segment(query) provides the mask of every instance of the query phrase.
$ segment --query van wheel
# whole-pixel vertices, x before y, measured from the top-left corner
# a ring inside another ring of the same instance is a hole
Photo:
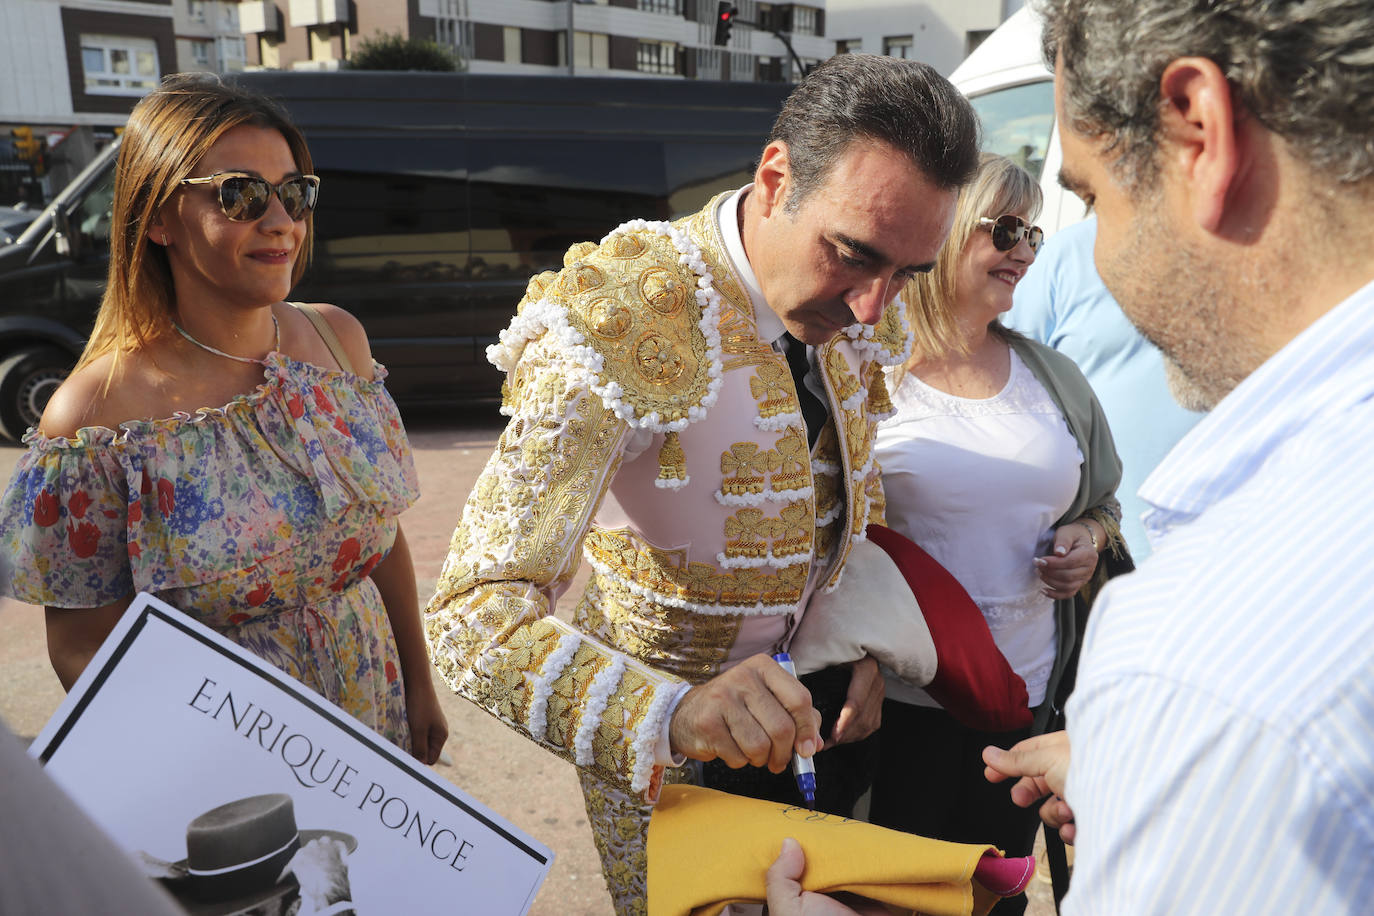
[[[69,373],[73,362],[72,357],[63,350],[49,346],[34,346],[18,350],[0,363],[0,434],[16,442],[29,427],[37,426],[49,399]]]

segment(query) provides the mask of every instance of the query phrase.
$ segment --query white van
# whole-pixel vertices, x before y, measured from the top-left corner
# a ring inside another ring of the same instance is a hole
[[[1044,207],[1037,222],[1048,235],[1085,218],[1087,212],[1079,197],[1061,188],[1057,180],[1061,159],[1058,127],[1054,115],[1053,79],[1041,57],[1041,21],[1026,5],[992,33],[951,75],[951,82],[969,98],[983,124],[985,150],[1010,157],[1038,178],[1044,194]]]

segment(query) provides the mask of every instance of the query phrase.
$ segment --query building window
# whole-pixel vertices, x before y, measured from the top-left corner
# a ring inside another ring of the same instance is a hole
[[[752,82],[756,80],[757,58],[751,54],[740,52],[730,52],[729,79],[733,81],[741,81]]]
[[[157,86],[159,74],[158,56],[155,43],[152,39],[118,36],[82,35],[80,41],[86,93],[94,94],[119,95],[141,95]]]
[[[677,57],[677,43],[668,41],[640,41],[638,45],[637,58],[637,68],[639,72],[659,74],[676,74],[678,70]]]
[[[855,38],[851,39],[842,39],[836,41],[836,54],[842,54],[859,53],[862,49],[862,39]]]
[[[577,69],[609,69],[609,35],[602,33],[592,33],[581,31],[574,31],[574,64]]]
[[[971,30],[966,33],[966,42],[965,55],[970,54],[979,46],[992,34],[992,30]]]
[[[681,15],[683,10],[683,0],[638,0],[638,9],[643,11],[675,15]]]
[[[209,40],[191,40],[190,45],[192,60],[196,67],[207,70],[214,69],[211,62],[213,41]]]
[[[193,22],[206,22],[207,20],[205,0],[189,0],[188,5],[188,9],[189,19]]]
[[[800,5],[794,5],[792,9],[792,33],[800,35],[817,35],[817,10],[811,7]]]
[[[217,38],[218,52],[222,71],[234,71],[241,70],[244,65],[246,54],[245,40],[242,36],[222,35]]]
[[[503,60],[507,63],[522,63],[521,46],[521,31],[519,27],[505,26],[503,30]]]
[[[239,28],[238,7],[238,3],[219,3],[218,6],[220,17],[220,27],[225,30],[237,32]]]
[[[905,59],[913,57],[913,36],[908,34],[903,36],[886,36],[883,43],[884,55]]]

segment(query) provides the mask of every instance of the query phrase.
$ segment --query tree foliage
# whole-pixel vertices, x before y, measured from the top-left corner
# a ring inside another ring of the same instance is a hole
[[[348,68],[358,70],[413,71],[432,71],[451,72],[459,69],[459,60],[452,50],[433,41],[407,38],[398,33],[379,33],[370,38],[361,40],[348,59]]]

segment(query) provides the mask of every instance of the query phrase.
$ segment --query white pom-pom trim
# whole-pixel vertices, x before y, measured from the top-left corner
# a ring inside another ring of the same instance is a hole
[[[574,740],[575,762],[580,766],[589,766],[594,762],[593,739],[612,694],[622,679],[626,666],[623,656],[615,655],[608,666],[598,673],[589,687],[582,714]]]
[[[583,639],[573,634],[565,634],[560,639],[559,643],[546,659],[536,679],[531,693],[527,726],[530,734],[537,741],[544,742],[547,725],[547,704],[551,696],[554,682],[561,676],[564,669],[572,660]]]
[[[649,788],[654,768],[657,764],[655,751],[668,709],[674,708],[679,697],[692,687],[686,683],[664,684],[658,687],[632,744],[634,762],[630,780],[632,793],[640,794]]]
[[[770,549],[763,557],[730,557],[721,551],[716,557],[718,564],[723,568],[729,569],[738,568],[760,568],[768,566],[781,568],[809,563],[813,553],[809,550],[799,553],[782,557],[774,556]]]
[[[789,412],[774,415],[769,417],[755,416],[754,423],[757,428],[764,431],[775,432],[781,431],[790,427],[796,427],[804,430],[804,420],[799,412]]]
[[[660,605],[679,608],[710,616],[756,616],[788,613],[795,609],[795,604],[791,603],[765,605],[761,602],[750,606],[729,605],[718,603],[693,602],[676,595],[665,595],[622,576],[584,550],[584,558],[599,575],[636,596]]]
[[[814,492],[813,487],[807,487],[788,490],[775,491],[767,487],[758,492],[739,494],[728,494],[718,490],[714,494],[716,501],[722,505],[735,507],[744,506],[752,506],[756,507],[766,502],[787,503],[810,498]]]

